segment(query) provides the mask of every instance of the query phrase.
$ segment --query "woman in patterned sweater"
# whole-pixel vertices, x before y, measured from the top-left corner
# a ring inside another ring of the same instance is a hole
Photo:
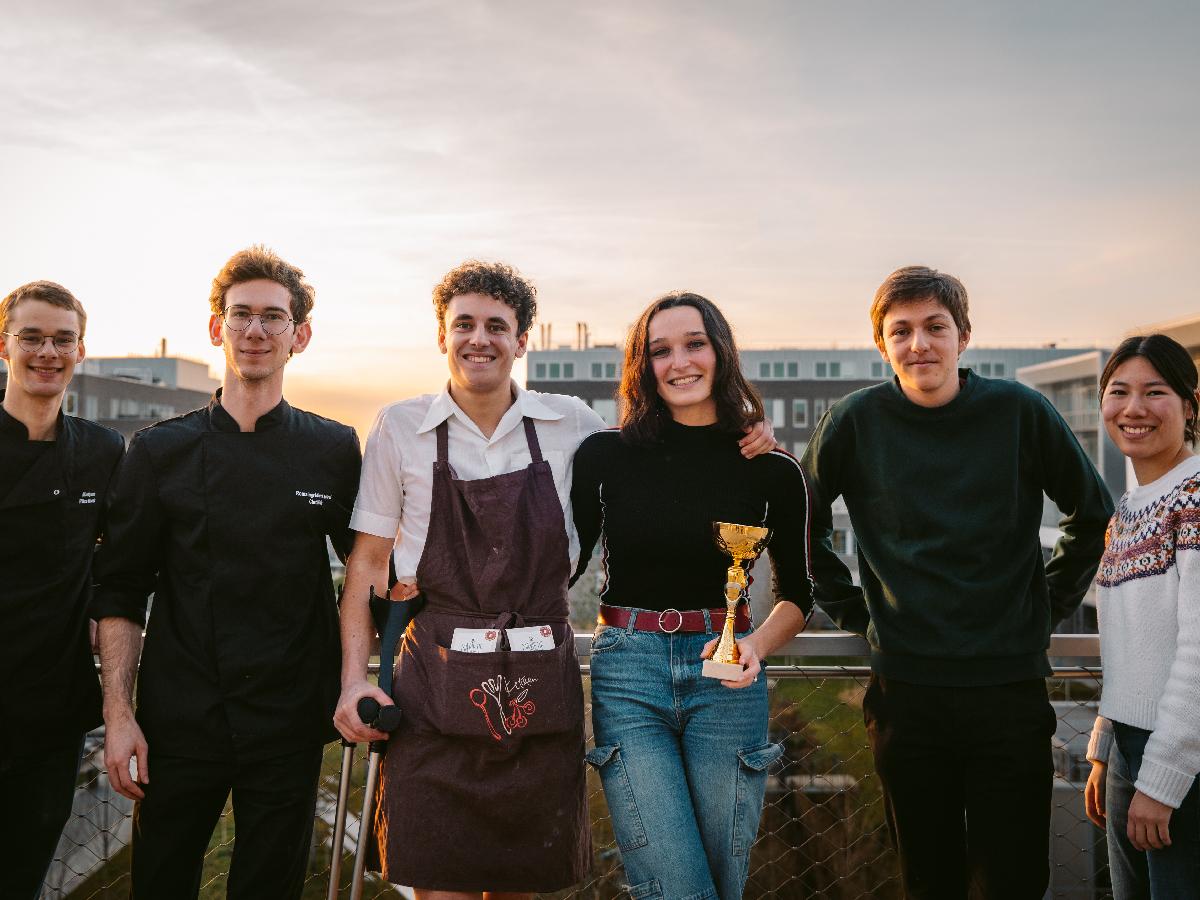
[[[1088,818],[1107,831],[1112,882],[1116,900],[1145,897],[1175,900],[1200,897],[1200,790],[1196,777],[1200,769],[1200,458],[1194,454],[1200,405],[1196,367],[1183,347],[1164,335],[1129,338],[1117,348],[1101,376],[1101,411],[1109,437],[1131,461],[1138,485],[1124,495],[1110,525],[1097,582],[1100,630],[1105,672],[1104,694],[1087,753],[1093,765],[1084,794]]]

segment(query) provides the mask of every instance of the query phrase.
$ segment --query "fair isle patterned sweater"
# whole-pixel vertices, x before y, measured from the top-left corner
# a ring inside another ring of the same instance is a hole
[[[1143,794],[1177,809],[1200,771],[1200,456],[1191,456],[1154,482],[1125,493],[1109,526],[1096,585],[1105,683],[1099,712],[1086,757],[1106,763],[1112,740],[1112,721],[1152,731],[1146,746],[1136,786]]]

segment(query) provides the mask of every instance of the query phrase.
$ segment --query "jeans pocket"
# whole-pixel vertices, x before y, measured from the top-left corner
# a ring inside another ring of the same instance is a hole
[[[761,747],[739,750],[734,820],[733,855],[738,857],[747,855],[756,836],[760,820],[768,767],[782,757],[785,748],[780,744],[766,744]]]
[[[620,749],[620,744],[595,747],[586,754],[585,761],[599,771],[618,848],[623,851],[636,849],[646,846],[648,841]]]
[[[611,626],[599,625],[593,636],[590,653],[594,655],[607,652],[616,648],[623,643],[627,633],[624,629]]]
[[[657,879],[652,879],[638,885],[629,886],[628,889],[631,900],[663,900],[663,894],[660,883]]]

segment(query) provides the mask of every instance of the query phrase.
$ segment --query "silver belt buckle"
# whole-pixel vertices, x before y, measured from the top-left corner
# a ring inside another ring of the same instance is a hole
[[[673,634],[679,631],[682,626],[682,613],[676,609],[672,608],[660,612],[658,619],[659,628],[663,632],[669,634]],[[678,617],[678,621],[674,629],[668,629],[664,623],[664,617],[670,613],[674,613]]]

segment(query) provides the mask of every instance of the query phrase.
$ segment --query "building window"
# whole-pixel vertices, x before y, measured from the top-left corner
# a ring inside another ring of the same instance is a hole
[[[814,400],[814,419],[819,421],[824,414],[826,409],[826,401],[822,398],[818,398]]]
[[[886,377],[884,371],[884,363],[882,360],[872,361],[871,368],[871,377],[881,379]]]
[[[563,364],[563,377],[566,379],[574,379],[574,362],[567,362]]]
[[[834,378],[841,378],[841,367],[840,362],[829,362],[829,377]]]
[[[798,441],[792,443],[792,452],[798,459],[803,457],[809,442],[802,441]]]
[[[593,362],[591,365],[591,377],[594,379],[598,379],[602,378],[603,372],[603,364],[599,362]]]
[[[77,394],[74,392],[67,392],[64,397],[63,410],[64,414],[75,415],[78,400],[77,399]]]
[[[833,551],[838,554],[844,555],[848,553],[848,543],[846,530],[842,529],[833,529],[831,533],[831,543]]]
[[[613,379],[617,378],[617,368],[616,364],[611,362],[605,364],[605,374],[606,378]]]
[[[549,379],[559,379],[561,376],[561,367],[559,363],[549,363]]]
[[[787,378],[798,378],[798,362],[792,361],[787,363]]]
[[[777,398],[775,399],[764,399],[764,408],[774,428],[779,429],[787,426],[785,415],[785,400]]]
[[[827,363],[822,361],[815,364],[815,378],[824,378],[828,377],[828,367]]]
[[[761,362],[759,366],[759,378],[770,378],[770,364],[767,362]]]
[[[793,427],[807,427],[809,423],[808,414],[808,403],[807,399],[793,399],[792,423]]]
[[[989,377],[992,375],[992,366],[990,362],[981,362],[979,365],[979,373],[984,376]]]
[[[1005,377],[1005,364],[1001,362],[998,362],[993,364],[993,373],[995,377]]]
[[[545,379],[546,375],[546,364],[541,362],[535,364],[535,379]]]
[[[827,408],[832,409],[835,404],[842,398],[839,397],[830,397],[827,402]]]
[[[783,378],[784,376],[785,367],[783,362],[775,362],[773,365],[773,369],[772,374],[774,378]]]

